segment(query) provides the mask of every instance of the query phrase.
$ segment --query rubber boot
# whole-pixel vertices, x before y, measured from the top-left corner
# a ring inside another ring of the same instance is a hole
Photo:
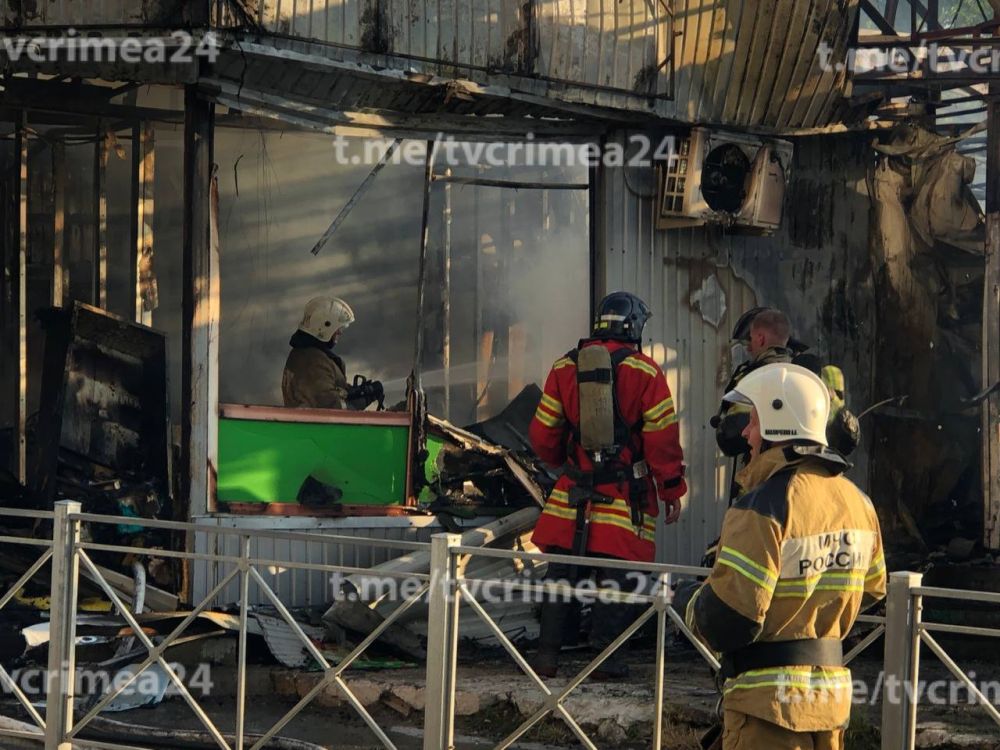
[[[563,640],[563,632],[568,618],[571,613],[572,603],[564,602],[546,602],[541,605],[540,612],[540,631],[537,654],[530,665],[540,677],[551,678],[555,677],[558,671],[559,655]]]

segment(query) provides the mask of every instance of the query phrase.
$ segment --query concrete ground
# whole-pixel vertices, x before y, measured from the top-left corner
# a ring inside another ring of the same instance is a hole
[[[543,705],[542,691],[503,654],[490,654],[460,663],[457,679],[456,710],[456,747],[460,750],[479,750],[493,746]],[[654,660],[652,652],[643,649],[628,656],[633,675],[627,683],[582,684],[564,702],[570,713],[585,727],[597,747],[648,748],[651,740]],[[421,749],[424,700],[424,670],[405,669],[349,673],[348,685],[400,750]],[[669,651],[665,671],[664,747],[674,750],[696,750],[699,737],[711,723],[717,698],[712,678],[704,663],[689,650]],[[358,750],[382,746],[336,688],[328,687],[280,734],[333,749]],[[942,750],[1000,750],[1000,732],[978,705],[938,707],[920,706],[918,747]],[[248,670],[247,730],[258,734],[267,730],[319,681],[321,674],[255,665]],[[198,720],[180,697],[173,697],[154,707],[107,715],[117,721],[166,728],[199,729]],[[212,693],[199,702],[224,732],[232,729],[235,715],[236,673],[233,667],[212,667]],[[580,746],[561,721],[548,718],[514,745],[519,749],[538,750]],[[877,750],[880,707],[877,703],[856,706],[848,747],[852,750]],[[566,675],[548,682],[554,692],[591,657],[586,652],[568,653]],[[880,662],[875,659],[854,664],[855,678],[876,686]],[[930,680],[945,676],[939,665],[925,663],[923,677]],[[2,713],[23,719],[8,701]],[[19,747],[0,738],[0,749]],[[992,668],[981,664],[979,674],[989,674]]]

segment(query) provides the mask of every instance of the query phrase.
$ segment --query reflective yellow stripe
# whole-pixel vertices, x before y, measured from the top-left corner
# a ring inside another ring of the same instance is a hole
[[[552,369],[555,370],[565,368],[563,367],[575,366],[573,360],[568,357],[565,357],[560,359],[555,362]]]
[[[541,408],[538,408],[535,414],[535,418],[544,425],[551,428],[559,426],[565,420],[561,417],[552,416]]]
[[[767,687],[797,688],[804,690],[852,690],[851,673],[847,668],[832,668],[825,670],[817,670],[788,667],[759,670],[751,670],[727,681],[723,692],[727,694],[735,690],[748,690]]]
[[[653,432],[660,431],[678,422],[677,414],[671,412],[654,422],[646,422],[643,427],[642,432]]]
[[[551,396],[543,393],[541,400],[541,404],[554,414],[558,416],[563,415],[563,405],[558,400]]]
[[[659,376],[659,371],[656,367],[645,362],[637,358],[630,356],[623,361],[621,365],[630,367],[644,372],[654,377]]]
[[[576,512],[573,510],[565,509],[549,504],[542,510],[542,515],[547,515],[562,519],[575,520],[576,516]]]
[[[662,416],[666,412],[669,410],[673,411],[673,399],[670,396],[643,413],[643,418],[647,421],[654,421]]]
[[[591,508],[591,525],[611,525],[627,531],[643,539],[652,540],[655,536],[656,527],[655,519],[649,518],[643,522],[642,528],[637,530],[630,519],[619,514],[611,513],[609,509],[616,509],[620,511],[628,508],[627,502],[622,498],[616,498],[613,504],[594,504]],[[577,515],[576,509],[568,506],[568,492],[561,490],[553,490],[542,512],[561,519],[575,520]]]
[[[873,563],[869,570],[865,579],[866,582],[876,579],[883,574],[886,568],[884,556],[880,555],[878,559]]]
[[[846,592],[850,593],[854,592],[863,593],[864,587],[863,571],[827,571],[825,573],[807,578],[779,580],[774,594],[775,598],[807,598],[816,591]]]
[[[722,547],[718,555],[717,562],[729,567],[766,590],[774,591],[777,581],[777,575],[736,550],[729,547]]]

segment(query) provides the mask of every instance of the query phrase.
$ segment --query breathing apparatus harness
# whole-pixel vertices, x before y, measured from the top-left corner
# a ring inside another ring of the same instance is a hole
[[[570,465],[565,472],[574,482],[568,493],[570,505],[576,508],[576,525],[574,537],[573,554],[585,555],[588,541],[591,509],[593,504],[612,504],[616,498],[598,492],[595,487],[605,484],[629,484],[629,500],[632,524],[639,533],[643,527],[644,512],[643,503],[648,485],[649,466],[642,456],[641,442],[634,439],[642,422],[628,423],[621,412],[616,391],[616,375],[622,362],[636,352],[628,347],[611,352],[603,345],[587,345],[586,339],[566,356],[575,363],[580,405],[580,422],[572,428],[568,455],[575,455],[574,447],[579,446],[587,455],[593,467],[589,472]],[[626,446],[632,450],[631,463],[623,463],[621,455]]]

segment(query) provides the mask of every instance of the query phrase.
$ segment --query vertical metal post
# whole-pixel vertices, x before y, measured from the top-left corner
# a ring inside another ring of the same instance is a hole
[[[29,158],[28,147],[27,116],[23,111],[20,116],[15,138],[15,147],[19,165],[17,188],[18,202],[17,209],[18,239],[15,266],[17,276],[13,287],[16,295],[17,345],[17,364],[15,434],[16,473],[21,484],[27,484],[27,444],[26,440],[28,369],[27,334],[27,280],[28,226],[28,164]]]
[[[445,182],[444,189],[444,203],[443,280],[442,291],[443,313],[443,348],[442,357],[444,394],[444,412],[446,420],[451,420],[450,410],[451,406],[451,276],[452,250],[452,205],[451,182]],[[448,178],[452,175],[451,170],[447,169],[445,174]]]
[[[250,556],[251,540],[248,535],[240,538],[240,587],[241,585],[238,646],[237,681],[235,743],[235,750],[243,750],[244,742],[246,699],[247,647],[247,634],[249,598],[250,564]]]
[[[426,149],[422,215],[421,241],[419,259],[417,315],[417,324],[414,365],[415,381],[414,388],[418,393],[422,391],[422,378],[425,332],[425,297],[427,270],[427,251],[429,240],[429,212],[431,189],[433,182],[433,164],[436,141],[429,139],[426,143]]]
[[[460,545],[460,535],[440,533],[432,536],[431,543],[430,587],[429,596],[426,675],[426,692],[424,726],[424,750],[451,750],[453,745],[454,713],[454,686],[457,655],[458,602],[454,558],[451,548]]]
[[[662,748],[663,709],[664,695],[664,673],[666,642],[667,609],[670,604],[669,595],[670,589],[665,574],[657,577],[657,593],[659,597],[656,602],[657,614],[657,633],[654,682],[654,710],[652,748]]]
[[[921,586],[922,574],[897,572],[889,576],[886,620],[882,725],[882,750],[912,750],[915,742],[917,703],[915,699],[919,674],[920,626],[920,601],[913,598],[912,589]]]
[[[67,737],[72,728],[75,679],[75,631],[78,573],[77,545],[80,540],[80,522],[71,517],[81,512],[81,504],[76,501],[60,501],[55,504],[55,515],[53,525],[53,555],[51,565],[50,632],[47,679],[45,750],[71,750],[73,744]]]

